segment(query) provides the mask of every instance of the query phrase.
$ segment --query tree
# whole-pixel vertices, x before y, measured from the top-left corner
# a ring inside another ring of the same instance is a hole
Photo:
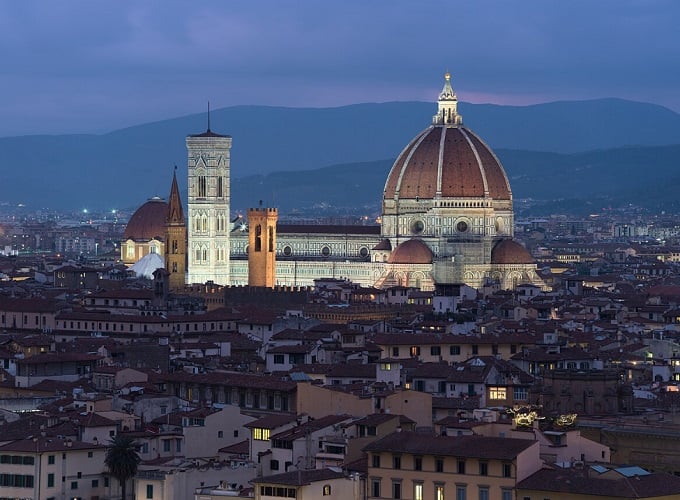
[[[122,499],[126,500],[126,482],[136,474],[141,459],[138,454],[137,449],[137,444],[134,439],[128,436],[118,434],[110,439],[104,462],[113,477],[119,481],[122,491]]]

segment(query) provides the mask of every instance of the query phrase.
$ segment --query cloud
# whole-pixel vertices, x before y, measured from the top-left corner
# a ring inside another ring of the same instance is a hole
[[[461,100],[486,97],[500,103],[613,96],[658,102],[680,110],[680,100],[675,91],[680,80],[680,47],[674,22],[680,15],[680,3],[672,0],[526,0],[522,2],[483,0],[472,2],[386,0],[333,2],[264,0],[255,2],[242,0],[189,3],[176,0],[121,3],[77,0],[66,2],[0,2],[0,73],[5,91],[0,97],[0,108],[7,119],[0,127],[0,136],[16,133],[102,130],[201,110],[208,98],[217,105],[260,104],[330,106],[354,102],[434,99],[441,86],[441,74],[449,68]]]

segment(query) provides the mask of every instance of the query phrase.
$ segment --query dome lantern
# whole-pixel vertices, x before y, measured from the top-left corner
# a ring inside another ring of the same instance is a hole
[[[438,125],[457,126],[462,124],[462,116],[457,113],[457,96],[451,85],[451,74],[447,71],[445,75],[445,81],[444,86],[438,98],[438,113],[433,118],[433,124]]]

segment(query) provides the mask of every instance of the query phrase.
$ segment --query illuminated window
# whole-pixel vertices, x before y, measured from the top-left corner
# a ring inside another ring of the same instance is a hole
[[[423,500],[423,483],[415,483],[414,486],[414,492],[413,496],[414,500]]]
[[[442,484],[435,484],[435,500],[445,500],[445,496],[444,485]]]
[[[505,400],[507,397],[507,388],[503,387],[490,387],[489,390],[489,399],[494,400]]]
[[[419,356],[420,354],[420,347],[418,346],[411,346],[410,349],[410,355],[413,356]]]
[[[270,431],[269,429],[261,428],[254,428],[253,431],[253,438],[256,440],[268,441],[270,438]]]
[[[322,492],[323,496],[327,496],[331,495],[331,485],[324,485],[323,488]]]

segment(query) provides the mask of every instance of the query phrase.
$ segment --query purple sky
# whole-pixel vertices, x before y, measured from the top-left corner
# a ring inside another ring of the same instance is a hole
[[[359,0],[329,1],[237,0],[116,2],[111,0],[25,1],[0,0],[0,117],[0,136],[46,133],[99,132],[203,111],[209,99],[213,108],[244,104],[322,107],[364,102],[407,100],[433,101],[442,85],[442,75],[448,68],[461,101],[524,104],[560,100],[618,97],[661,104],[680,112],[680,38],[676,24],[680,16],[679,0],[442,0]]]

